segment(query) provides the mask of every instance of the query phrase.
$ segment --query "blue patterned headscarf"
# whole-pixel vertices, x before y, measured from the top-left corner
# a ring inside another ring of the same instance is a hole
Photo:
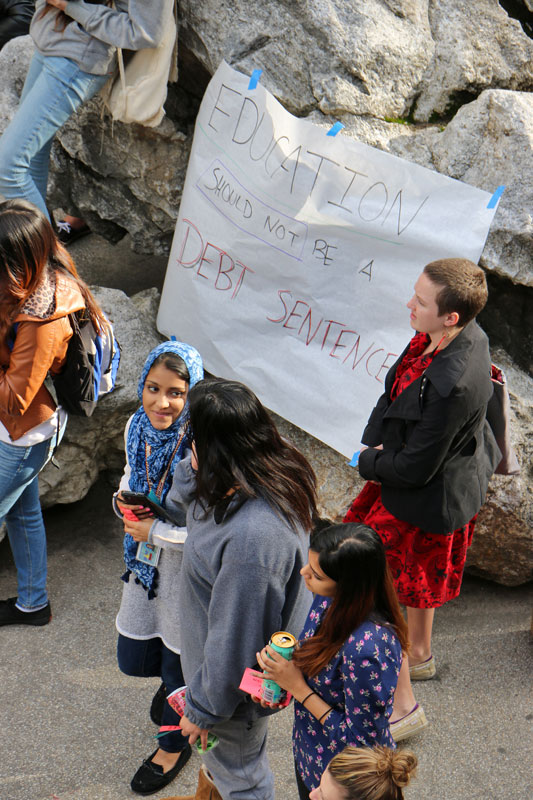
[[[173,473],[185,450],[190,445],[189,414],[189,405],[187,401],[181,414],[169,428],[161,431],[153,427],[142,405],[133,415],[128,432],[126,447],[128,461],[131,471],[129,482],[130,490],[147,494],[156,502],[163,503],[172,483]],[[203,366],[201,357],[196,349],[187,344],[172,340],[163,343],[154,348],[146,359],[138,385],[138,395],[141,402],[145,382],[149,372],[157,358],[163,354],[171,353],[180,356],[186,364],[190,376],[189,389],[203,378]],[[157,569],[136,559],[138,544],[128,533],[124,536],[124,557],[127,569],[122,578],[127,582],[132,571],[135,576],[135,580],[143,585],[148,591],[150,599],[154,597],[158,574]],[[162,478],[171,458],[172,460],[162,487],[156,495],[156,489]],[[175,453],[173,453],[181,437],[181,441]]]

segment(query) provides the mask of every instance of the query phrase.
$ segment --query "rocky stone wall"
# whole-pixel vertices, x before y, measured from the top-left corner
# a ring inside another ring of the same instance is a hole
[[[291,113],[327,127],[339,118],[348,136],[491,192],[502,183],[506,186],[480,262],[487,271],[491,298],[480,320],[493,342],[508,351],[497,355],[510,369],[514,425],[523,471],[520,478],[494,478],[469,561],[473,570],[508,583],[528,580],[531,576],[531,384],[533,341],[533,33],[531,0],[314,0],[179,0],[180,78],[169,90],[165,121],[155,130],[109,122],[97,98],[86,105],[59,133],[53,148],[49,194],[50,205],[81,213],[94,230],[115,241],[128,231],[137,252],[168,253],[180,202],[196,112],[208,80],[222,59],[248,74],[257,68],[263,69],[262,82]],[[87,462],[76,495],[81,497],[99,469],[117,461],[123,448],[116,427],[136,404],[134,379],[97,408],[94,423],[71,424],[62,448],[71,452],[66,461]],[[324,511],[335,518],[342,512],[357,489],[357,477],[340,456],[283,421],[280,426],[295,439],[317,467]],[[16,109],[32,47],[28,36],[11,41],[0,53],[0,133]],[[47,467],[45,497],[47,503],[77,499],[51,471]],[[127,321],[133,312],[127,298],[112,302]],[[124,326],[125,336],[138,336],[132,319]],[[142,340],[143,358],[155,334]],[[140,363],[131,368],[136,377]]]
[[[137,382],[147,353],[160,339],[155,328],[160,293],[154,289],[141,292],[131,299],[116,289],[98,289],[94,292],[105,311],[113,320],[117,336],[123,347],[117,387],[112,394],[100,401],[93,416],[89,419],[71,417],[63,441],[58,449],[56,459],[60,466],[59,470],[51,463],[47,465],[40,478],[41,500],[44,506],[75,501],[83,497],[102,470],[111,470],[118,486],[124,463],[124,429],[129,415],[138,407]],[[495,351],[494,358],[505,368],[511,396],[513,440],[522,465],[520,476],[494,476],[491,482],[488,499],[479,516],[473,545],[469,553],[468,565],[471,572],[507,585],[518,585],[533,578],[533,498],[530,489],[533,479],[533,425],[530,406],[533,393],[533,380],[522,373],[503,351]],[[317,475],[320,514],[334,520],[341,520],[351,501],[363,484],[356,469],[349,467],[346,458],[276,415],[276,422],[281,433],[293,442],[312,463]]]

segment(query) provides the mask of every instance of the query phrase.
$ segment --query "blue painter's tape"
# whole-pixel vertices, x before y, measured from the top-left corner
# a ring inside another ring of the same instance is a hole
[[[488,209],[492,209],[496,206],[506,187],[505,185],[499,185],[493,194],[487,206]]]
[[[327,133],[328,136],[336,136],[338,132],[344,128],[346,126],[340,122],[336,122],[330,129]]]
[[[356,451],[353,455],[351,461],[347,463],[349,466],[356,467],[358,463],[359,457],[361,451]]]
[[[248,86],[248,90],[252,90],[255,89],[262,74],[262,70],[260,69],[254,69],[250,78],[249,84]]]

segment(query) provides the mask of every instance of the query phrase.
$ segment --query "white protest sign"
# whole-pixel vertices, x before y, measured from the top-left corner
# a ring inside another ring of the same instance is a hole
[[[460,256],[478,262],[496,206],[488,193],[357,142],[341,134],[332,137],[322,128],[292,116],[263,88],[223,62],[209,84],[198,115],[190,160],[158,315],[158,330],[197,346],[210,373],[247,383],[266,406],[349,457],[357,450],[369,414],[382,390],[384,376],[412,335],[406,304],[424,264],[437,258]]]

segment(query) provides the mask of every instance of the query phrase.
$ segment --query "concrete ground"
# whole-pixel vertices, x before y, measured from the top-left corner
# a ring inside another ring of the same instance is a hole
[[[120,523],[111,512],[110,498],[115,487],[110,476],[103,475],[84,500],[68,506],[57,506],[44,512],[49,542],[49,586],[54,619],[46,628],[0,627],[0,800],[129,800],[135,797],[128,786],[134,771],[156,746],[147,710],[159,681],[127,678],[116,667],[114,618],[120,601],[122,564]],[[506,588],[467,576],[461,597],[437,611],[434,641],[438,670],[436,680],[416,685],[416,697],[424,707],[431,727],[407,743],[419,757],[419,775],[405,794],[408,800],[526,800],[533,798],[532,755],[533,751],[531,686],[532,664],[530,629],[532,586]],[[151,285],[161,286],[166,260],[132,255],[125,241],[113,249],[93,235],[75,244],[72,251],[86,280],[134,292]],[[297,800],[290,747],[291,709],[275,715],[271,720],[269,751],[278,797]],[[196,754],[173,784],[152,797],[156,799],[193,792],[200,760]],[[0,598],[16,595],[15,573],[7,540],[0,543]]]

